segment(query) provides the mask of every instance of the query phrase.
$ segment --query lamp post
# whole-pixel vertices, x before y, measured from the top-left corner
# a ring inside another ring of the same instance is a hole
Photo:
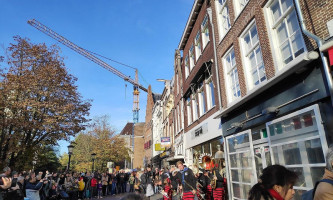
[[[67,168],[67,172],[70,168],[70,164],[71,156],[73,153],[74,145],[70,144],[68,147],[68,152],[69,158]]]
[[[92,166],[92,172],[94,172],[94,163],[96,155],[96,153],[92,153],[91,155],[93,163]]]

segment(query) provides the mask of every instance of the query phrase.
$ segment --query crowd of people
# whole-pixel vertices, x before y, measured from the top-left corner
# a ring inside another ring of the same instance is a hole
[[[26,198],[30,200],[45,200],[70,199],[68,200],[99,199],[109,195],[114,195],[124,193],[129,193],[122,199],[127,200],[132,200],[148,198],[158,193],[162,194],[164,200],[191,200],[195,199],[202,200],[223,200],[228,199],[227,183],[223,171],[216,166],[206,169],[202,169],[194,167],[188,168],[180,161],[174,166],[170,166],[163,169],[155,168],[154,170],[149,166],[141,170],[116,170],[112,173],[88,172],[83,172],[79,173],[73,172],[62,173],[38,172],[31,171],[27,172],[12,172],[9,167],[5,167],[0,175],[0,200],[23,200]],[[298,179],[297,174],[281,165],[271,165],[263,170],[258,182],[251,189],[247,197],[250,200],[289,200],[293,199],[295,192],[293,188]],[[322,180],[318,181],[313,190],[309,191],[303,195],[304,199],[333,199],[333,148],[330,148],[327,155],[326,160],[327,166]]]

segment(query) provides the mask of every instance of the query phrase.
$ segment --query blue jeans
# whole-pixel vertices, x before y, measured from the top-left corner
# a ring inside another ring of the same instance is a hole
[[[112,196],[113,194],[117,194],[117,186],[116,182],[112,182],[112,188],[111,192]]]
[[[126,183],[122,183],[122,192],[125,193],[127,192],[127,183],[125,182]]]

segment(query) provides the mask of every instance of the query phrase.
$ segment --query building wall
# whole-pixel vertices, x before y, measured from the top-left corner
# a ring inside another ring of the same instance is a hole
[[[225,67],[222,59],[232,46],[235,52],[236,65],[237,67],[242,98],[254,91],[249,91],[246,79],[245,65],[243,61],[240,42],[240,37],[243,32],[253,20],[255,20],[257,28],[262,54],[265,67],[266,75],[268,81],[274,78],[278,75],[280,76],[282,73],[276,70],[278,60],[273,58],[275,57],[274,46],[272,46],[272,41],[277,39],[270,36],[269,28],[270,29],[267,19],[266,6],[273,1],[261,0],[250,0],[242,11],[238,16],[235,12],[235,0],[226,0],[229,10],[231,27],[221,41],[218,28],[215,28],[215,36],[217,48],[217,54],[219,66],[219,76],[221,81],[220,85],[221,89],[222,105],[224,109],[228,108],[230,104],[228,106],[226,87]],[[333,13],[328,10],[332,10],[333,1],[327,0],[320,1],[310,0],[300,0],[301,7],[308,30],[316,34],[322,38],[326,38],[329,36],[326,22],[333,19]],[[316,45],[314,40],[310,39],[304,34],[302,34],[307,50],[307,51],[311,51],[315,49]],[[211,0],[215,27],[218,27],[216,9],[216,2],[218,1]]]
[[[212,28],[208,21],[209,32],[209,36],[210,40],[207,45],[203,50],[200,57],[195,62],[194,67],[187,78],[185,72],[185,64],[184,62],[185,58],[188,54],[192,44],[194,43],[194,39],[197,33],[201,28],[201,24],[203,20],[207,14],[207,8],[210,7],[209,1],[204,1],[201,3],[201,8],[199,12],[196,20],[183,50],[182,69],[182,76],[183,84],[182,82],[184,96],[190,89],[190,86],[193,80],[198,74],[201,68],[206,68],[204,63],[209,61],[213,61],[211,69],[212,77],[215,87],[214,91],[215,101],[215,106],[206,113],[193,122],[189,124],[187,116],[187,109],[185,99],[183,100],[184,108],[184,130],[186,133],[215,113],[219,110],[219,104],[217,88],[217,84],[215,67],[214,54],[214,50]],[[193,112],[192,115],[193,117]]]
[[[136,123],[134,127],[134,132],[135,136],[134,141],[134,153],[133,164],[133,168],[142,168],[143,166],[143,159],[145,155],[144,146],[144,138],[142,137],[137,137],[140,136],[144,136],[144,133],[145,123]]]
[[[154,102],[152,94],[151,86],[149,84],[147,95],[146,115],[145,117],[144,136],[145,145],[146,144],[150,142],[152,144],[152,112],[154,104]],[[146,164],[150,164],[151,163],[152,153],[152,146],[151,144],[150,146],[148,144],[148,147],[144,149],[145,155]]]

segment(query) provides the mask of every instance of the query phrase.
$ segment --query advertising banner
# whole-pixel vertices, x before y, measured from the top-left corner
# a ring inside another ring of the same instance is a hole
[[[170,137],[161,137],[161,146],[165,148],[167,148],[171,146]]]

